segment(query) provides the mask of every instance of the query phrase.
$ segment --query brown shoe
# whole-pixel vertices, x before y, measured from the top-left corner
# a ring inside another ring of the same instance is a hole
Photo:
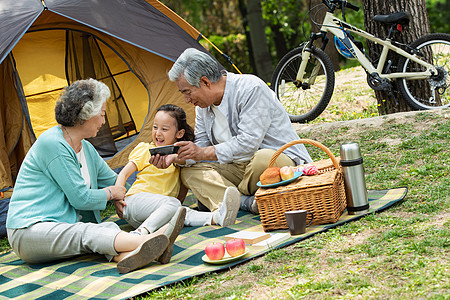
[[[120,274],[127,273],[142,267],[148,264],[160,256],[164,252],[167,247],[169,240],[166,235],[160,234],[144,242],[120,261],[117,264],[117,268]]]
[[[165,264],[169,263],[173,252],[174,242],[184,226],[184,222],[186,214],[186,208],[182,206],[183,207],[179,207],[177,211],[169,222],[168,227],[163,234],[169,238],[169,243],[166,249],[163,253],[158,259],[159,263]]]

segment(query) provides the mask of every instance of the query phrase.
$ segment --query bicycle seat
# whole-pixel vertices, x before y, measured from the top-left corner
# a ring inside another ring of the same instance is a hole
[[[411,16],[408,12],[397,12],[392,14],[386,15],[375,15],[373,18],[374,21],[387,24],[400,24],[404,26],[409,24],[409,23]]]

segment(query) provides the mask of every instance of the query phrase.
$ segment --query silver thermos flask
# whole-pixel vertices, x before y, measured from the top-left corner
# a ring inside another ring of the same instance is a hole
[[[365,174],[363,164],[363,160],[358,143],[351,142],[342,144],[340,148],[340,155],[341,159],[340,163],[342,167],[344,178],[344,182],[347,201],[347,210],[349,215],[358,215],[367,213],[369,210],[369,205],[365,180]]]

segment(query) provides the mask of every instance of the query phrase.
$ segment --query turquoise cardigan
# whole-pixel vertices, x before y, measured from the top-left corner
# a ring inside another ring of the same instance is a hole
[[[117,174],[109,168],[105,161],[101,158],[93,146],[88,141],[82,140],[83,147],[90,176],[90,190],[85,184],[80,169],[80,164],[72,147],[67,143],[59,126],[55,126],[42,133],[28,152],[20,168],[9,207],[6,224],[7,228],[25,228],[38,222],[60,222],[75,223],[79,221],[79,216],[83,215],[82,222],[101,222],[100,211],[105,209],[107,202],[107,192],[101,189],[115,184]]]

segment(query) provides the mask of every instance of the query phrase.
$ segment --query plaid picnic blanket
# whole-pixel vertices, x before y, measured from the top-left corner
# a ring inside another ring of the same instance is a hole
[[[249,246],[249,253],[241,259],[223,265],[207,264],[202,259],[205,246],[212,241],[225,242],[224,236],[242,230],[263,232],[260,217],[240,211],[235,225],[224,228],[215,226],[199,227],[184,227],[175,244],[173,257],[169,264],[163,265],[155,262],[142,269],[125,274],[119,274],[114,263],[108,263],[102,255],[86,255],[77,257],[70,260],[51,263],[30,265],[21,260],[11,251],[0,256],[0,299],[36,299],[40,298],[51,299],[126,299],[172,283],[184,280],[191,277],[227,268],[248,261],[269,251],[295,243],[310,237],[315,234],[360,218],[364,215],[349,215],[345,212],[336,223],[308,227],[305,234],[290,237],[279,244],[269,248]],[[369,190],[370,213],[381,211],[390,207],[405,197],[407,193],[407,188],[398,188],[387,190]],[[115,215],[107,221],[116,221],[124,228],[129,227]],[[279,230],[272,233],[288,232],[288,230]]]

